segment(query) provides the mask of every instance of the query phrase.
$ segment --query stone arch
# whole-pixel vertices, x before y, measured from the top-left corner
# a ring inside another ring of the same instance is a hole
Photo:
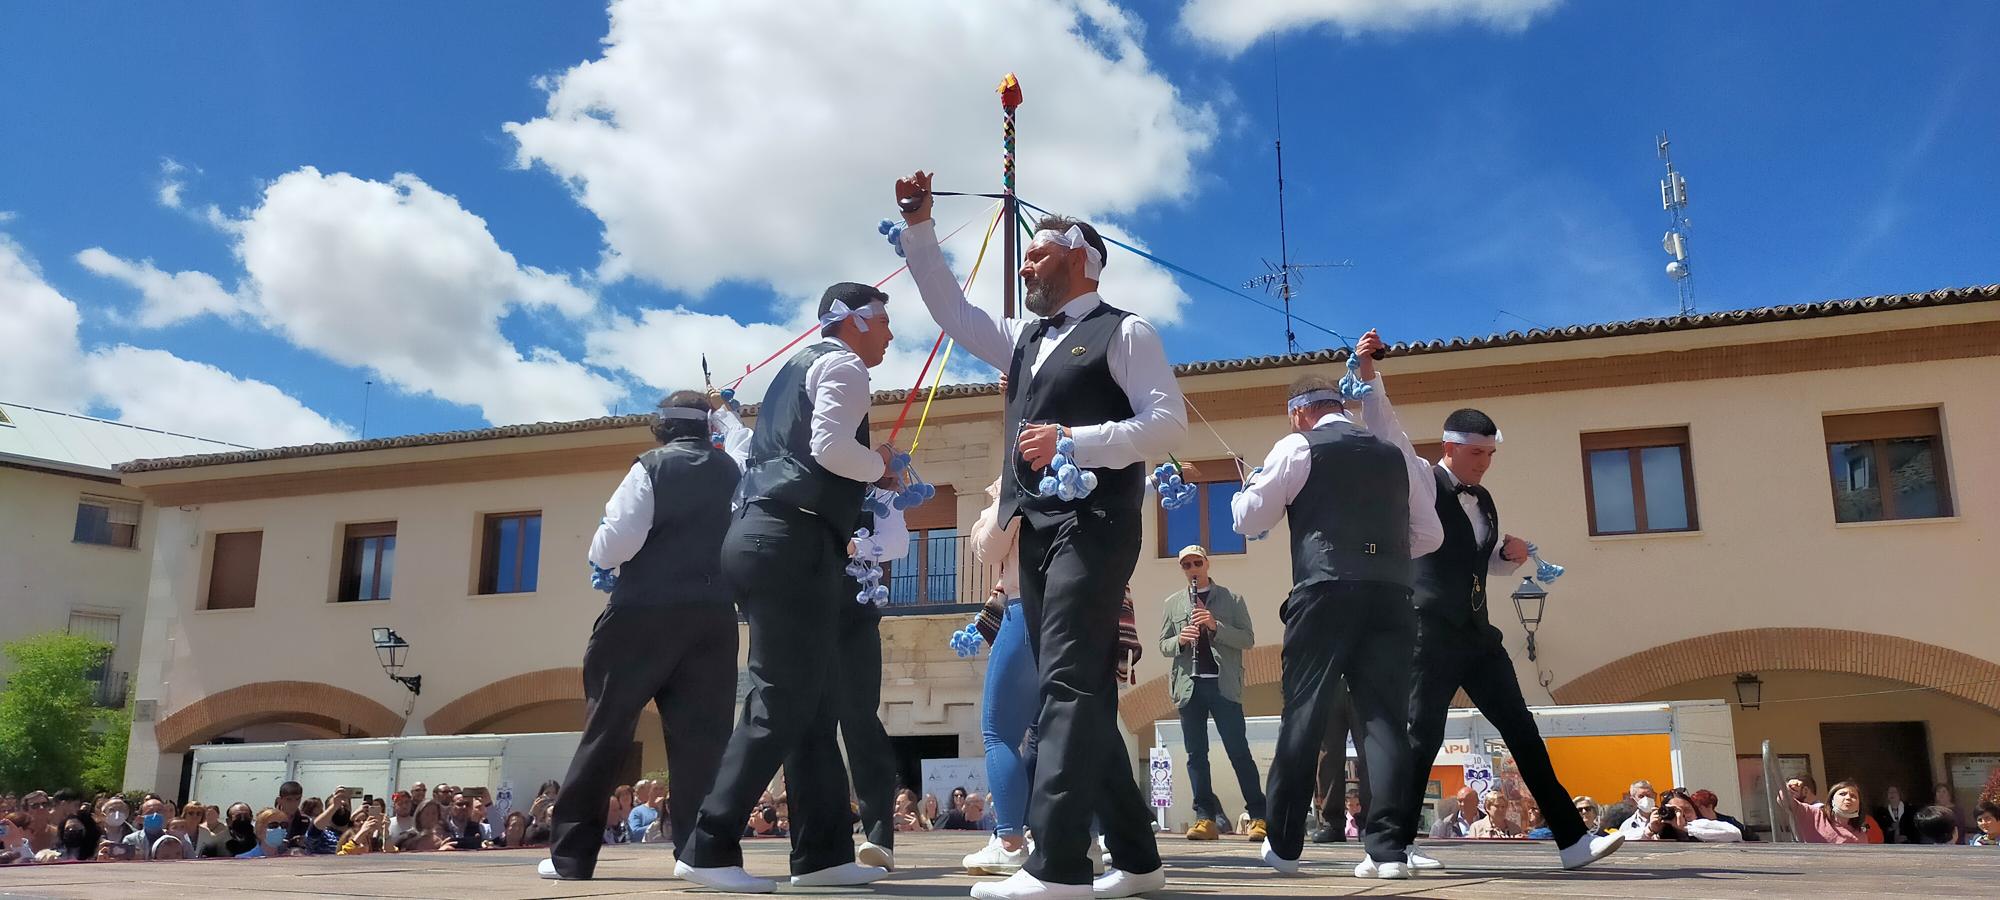
[[[585,700],[581,667],[564,667],[524,673],[499,680],[466,693],[446,704],[425,719],[426,733],[435,735],[475,733],[489,723],[525,708],[556,702]]]
[[[1705,635],[1646,649],[1583,674],[1552,690],[1553,697],[1562,704],[1627,702],[1679,684],[1715,676],[1786,670],[1814,671],[1878,677],[1928,688],[2000,713],[2000,663],[1907,638],[1841,629],[1809,628],[1756,628]]]
[[[275,722],[296,722],[335,733],[371,737],[397,736],[403,731],[404,717],[375,701],[355,692],[319,682],[295,681],[270,681],[237,686],[205,696],[173,713],[153,726],[162,753],[181,753],[191,746],[245,726]]]

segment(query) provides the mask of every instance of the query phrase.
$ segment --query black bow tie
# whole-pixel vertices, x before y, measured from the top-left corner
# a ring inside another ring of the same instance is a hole
[[[1031,341],[1039,340],[1050,331],[1063,327],[1069,320],[1068,314],[1060,312],[1055,315],[1038,319],[1030,338]]]
[[[1460,483],[1453,488],[1456,495],[1472,494],[1476,498],[1482,498],[1485,494],[1484,488],[1478,485]]]

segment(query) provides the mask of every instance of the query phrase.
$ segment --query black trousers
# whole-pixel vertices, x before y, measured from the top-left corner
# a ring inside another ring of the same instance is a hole
[[[1362,752],[1370,761],[1369,779],[1372,798],[1402,798],[1412,765],[1405,726],[1415,614],[1407,587],[1376,582],[1334,582],[1297,588],[1279,610],[1285,628],[1281,653],[1283,701],[1281,728],[1268,786],[1268,837],[1274,850],[1285,859],[1299,859],[1306,836],[1307,808],[1314,792],[1318,758],[1332,708],[1337,704],[1342,677],[1351,691]],[[1361,839],[1370,857],[1378,861],[1402,861],[1416,810],[1406,803],[1380,802],[1368,808]]]
[[[838,670],[835,701],[838,726],[866,840],[885,848],[893,848],[895,831],[894,808],[898,777],[895,754],[879,715],[882,671],[880,633],[881,611],[852,600],[860,585],[851,579],[843,578],[838,630]]]
[[[786,771],[791,820],[791,873],[803,874],[854,861],[844,768],[837,745],[833,687],[838,655],[836,643],[828,639],[836,627],[846,537],[815,515],[779,504],[752,503],[734,519],[722,549],[722,573],[749,625],[749,690],[737,726],[730,736],[715,786],[702,803],[681,858],[698,869],[742,865],[741,838],[755,801],[782,766]]]
[[[1420,804],[1427,784],[1429,764],[1442,744],[1447,712],[1455,692],[1462,687],[1489,723],[1499,732],[1559,847],[1568,847],[1586,834],[1585,824],[1555,773],[1542,738],[1522,694],[1513,664],[1496,627],[1480,622],[1455,623],[1442,616],[1420,611],[1408,711],[1409,742],[1420,767],[1405,790],[1413,801]],[[1415,838],[1414,818],[1405,831],[1406,840]]]
[[[1136,781],[1117,719],[1116,653],[1119,609],[1140,551],[1141,531],[1138,509],[1113,511],[1091,510],[1052,519],[1031,516],[1022,521],[1019,541],[1023,608],[1038,669],[1041,696],[1027,822],[1037,841],[1025,870],[1045,882],[1076,885],[1092,882],[1090,823],[1096,814],[1115,866],[1138,875],[1160,868],[1152,815]]]
[[[1354,728],[1356,721],[1351,695],[1344,682],[1337,688],[1340,697],[1329,709],[1318,768],[1315,794],[1321,824],[1333,830],[1336,841],[1344,842],[1347,817],[1345,802],[1346,768],[1346,746],[1350,732],[1355,734],[1356,756],[1355,767],[1363,813],[1372,807],[1367,759],[1358,730]]]
[[[655,703],[661,718],[668,764],[669,817],[677,856],[701,798],[711,790],[722,758],[736,686],[737,623],[734,609],[725,603],[608,606],[598,618],[582,658],[586,707],[583,735],[553,811],[551,857],[559,873],[570,878],[591,878],[607,824],[607,802],[628,753],[645,703]]]

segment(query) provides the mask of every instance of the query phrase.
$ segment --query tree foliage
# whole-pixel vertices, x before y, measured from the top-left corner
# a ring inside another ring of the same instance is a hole
[[[57,632],[34,635],[0,647],[13,664],[5,689],[0,692],[0,789],[15,792],[83,787],[85,762],[103,740],[93,729],[102,712],[94,706],[91,673],[112,650],[111,644],[83,636]],[[117,774],[122,778],[122,753]]]

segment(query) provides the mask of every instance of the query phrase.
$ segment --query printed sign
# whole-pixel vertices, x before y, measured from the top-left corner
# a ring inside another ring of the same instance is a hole
[[[1150,764],[1149,768],[1151,805],[1160,809],[1171,807],[1173,799],[1173,764],[1169,749],[1161,747],[1152,747],[1150,753]]]

